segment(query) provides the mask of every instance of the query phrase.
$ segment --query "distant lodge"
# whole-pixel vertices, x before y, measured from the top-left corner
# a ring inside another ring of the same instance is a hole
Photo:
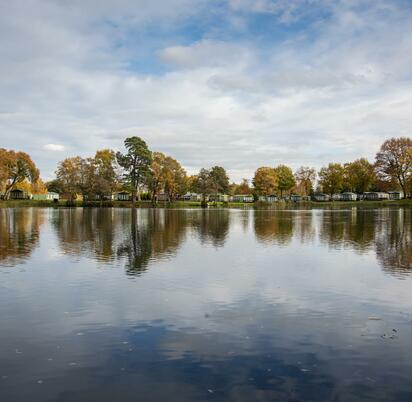
[[[267,203],[273,203],[281,200],[295,202],[317,201],[317,202],[340,201],[356,201],[369,200],[373,201],[392,200],[399,200],[403,198],[403,193],[400,191],[391,191],[387,192],[366,192],[362,194],[358,194],[351,192],[345,192],[337,194],[316,193],[311,196],[289,195],[282,197],[275,195],[258,196],[256,200],[252,194],[242,195],[212,194],[204,197],[206,202],[215,202],[224,203],[228,202],[239,203],[252,203],[256,201]],[[57,202],[60,199],[68,199],[68,194],[59,194],[55,192],[50,192],[43,194],[31,194],[25,191],[18,189],[13,189],[9,195],[9,199],[14,200],[36,200],[53,201]],[[92,197],[87,197],[87,200],[120,201],[131,201],[132,197],[131,193],[127,191],[121,191],[112,194],[102,195],[96,195]],[[175,198],[179,201],[196,202],[201,202],[203,198],[202,194],[188,192]],[[172,201],[167,193],[159,193],[154,199],[159,202],[167,202]]]

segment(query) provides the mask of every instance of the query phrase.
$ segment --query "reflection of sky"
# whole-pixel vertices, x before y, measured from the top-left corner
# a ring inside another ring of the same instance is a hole
[[[205,241],[196,234],[196,227],[188,226],[188,234],[170,259],[151,257],[144,275],[133,277],[125,275],[124,262],[119,258],[103,264],[88,253],[76,255],[63,253],[60,242],[51,223],[52,212],[42,211],[48,218],[41,228],[39,245],[24,264],[0,268],[0,314],[2,326],[0,334],[0,400],[50,400],[55,401],[136,400],[136,394],[144,400],[237,400],[364,400],[369,397],[379,400],[411,400],[410,378],[412,357],[409,341],[412,334],[410,310],[412,305],[411,278],[397,279],[381,270],[373,249],[358,253],[348,247],[336,247],[326,243],[320,233],[329,215],[317,212],[293,213],[293,235],[288,243],[265,242],[255,234],[256,212],[230,211],[229,228],[223,244]],[[303,216],[309,219],[311,236],[302,240],[298,223]],[[383,334],[395,335],[394,339],[382,339]],[[381,321],[367,320],[370,316],[380,317]]]

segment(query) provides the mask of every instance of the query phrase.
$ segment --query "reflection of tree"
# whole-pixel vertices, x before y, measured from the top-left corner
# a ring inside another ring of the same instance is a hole
[[[118,256],[122,256],[126,257],[126,270],[129,275],[138,275],[145,271],[151,258],[159,259],[173,255],[179,247],[184,237],[186,228],[184,211],[174,210],[161,210],[157,209],[141,210],[132,209],[128,215],[129,223],[124,227],[129,227],[129,231],[126,236],[118,247],[117,252]]]
[[[411,210],[407,209],[391,210],[387,219],[381,219],[376,238],[376,252],[378,260],[381,264],[384,270],[396,276],[408,274],[412,273],[412,241]]]
[[[58,237],[60,241],[60,246],[65,253],[77,255],[78,254],[88,254],[102,261],[112,260],[114,252],[116,214],[114,214],[112,209],[100,208],[96,209],[86,208],[76,209],[59,209],[54,211],[53,219],[53,223],[57,231]]]
[[[83,209],[61,209],[54,212],[53,220],[60,242],[61,249],[68,254],[89,256],[103,262],[109,262],[117,258],[125,259],[127,272],[132,275],[138,274],[146,269],[150,258],[162,258],[173,254],[178,248],[183,239],[186,227],[184,211],[151,209],[133,209],[85,208]]]
[[[117,248],[117,255],[126,257],[126,270],[129,275],[139,275],[146,270],[148,262],[152,253],[151,237],[150,236],[151,228],[149,228],[147,224],[139,224],[136,209],[132,208],[130,212],[130,219],[129,232],[126,237]]]
[[[289,244],[293,236],[294,224],[293,216],[290,211],[275,210],[263,210],[261,211],[256,211],[255,215],[254,224],[255,233],[257,238],[260,242],[271,244],[285,245]]]
[[[229,231],[230,217],[230,211],[226,209],[206,210],[204,209],[191,215],[191,225],[197,232],[201,242],[206,243],[210,242],[216,247],[220,247],[224,245],[226,239]]]
[[[358,211],[356,208],[351,210],[337,211],[338,210],[328,211],[324,211],[321,217],[320,234],[321,240],[333,247],[350,247],[357,251],[362,252],[369,250],[373,245],[375,233],[376,217],[373,211]]]
[[[12,209],[0,208],[0,265],[13,265],[29,257],[32,252],[39,242],[39,230],[44,221],[44,211],[33,208],[22,208]]]

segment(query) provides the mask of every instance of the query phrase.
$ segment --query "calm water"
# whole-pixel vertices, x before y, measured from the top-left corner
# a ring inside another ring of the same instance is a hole
[[[0,209],[0,402],[68,401],[72,402],[139,401],[245,401],[412,401],[412,215],[410,209],[320,211],[183,210],[76,209]]]

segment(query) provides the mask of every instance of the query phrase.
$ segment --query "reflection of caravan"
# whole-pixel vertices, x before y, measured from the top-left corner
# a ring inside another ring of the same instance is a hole
[[[364,195],[364,199],[367,200],[385,200],[389,199],[389,195],[388,193],[380,192],[365,192]]]

